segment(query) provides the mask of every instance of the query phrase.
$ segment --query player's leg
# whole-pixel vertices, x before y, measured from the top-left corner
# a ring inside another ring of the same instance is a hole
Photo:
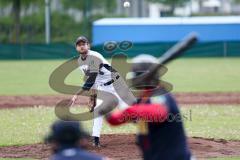
[[[97,117],[93,119],[92,135],[93,139],[93,145],[99,147],[100,147],[100,138],[101,130],[103,123],[103,116],[99,116],[101,117]],[[99,107],[102,102],[100,99],[97,99],[97,103],[95,108]]]
[[[118,99],[119,104],[118,105],[119,109],[125,109],[130,105],[131,105],[136,102],[136,98],[130,90],[128,86],[122,78],[120,78],[111,85],[113,89],[111,91]]]
[[[93,145],[97,147],[100,147],[100,137],[103,120],[103,117],[101,116],[102,117],[98,117],[93,120],[92,136],[93,138]]]

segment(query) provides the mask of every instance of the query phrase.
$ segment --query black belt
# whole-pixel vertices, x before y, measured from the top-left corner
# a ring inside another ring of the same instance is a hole
[[[115,80],[113,79],[112,79],[109,81],[103,84],[105,86],[111,85],[113,82],[118,79],[119,79],[120,76],[118,74],[115,79]]]

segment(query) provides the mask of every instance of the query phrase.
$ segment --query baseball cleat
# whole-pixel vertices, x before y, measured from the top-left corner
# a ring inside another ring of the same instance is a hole
[[[99,137],[93,137],[93,146],[95,147],[99,147],[100,148],[101,147],[99,139]]]

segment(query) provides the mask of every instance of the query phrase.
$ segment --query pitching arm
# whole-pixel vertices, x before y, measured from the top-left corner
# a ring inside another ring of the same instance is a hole
[[[84,91],[88,91],[94,84],[98,73],[97,72],[93,72],[92,74],[91,72],[88,78],[81,89],[76,92],[72,99],[72,103],[74,103],[74,102],[77,98],[77,96],[83,94]]]
[[[91,72],[88,78],[84,84],[82,88],[84,90],[88,90],[94,85],[96,78],[98,74],[97,72],[93,72],[92,74]]]

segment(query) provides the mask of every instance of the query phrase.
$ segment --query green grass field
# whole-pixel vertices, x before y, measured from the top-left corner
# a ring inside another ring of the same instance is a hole
[[[0,110],[1,123],[0,127],[1,133],[0,142],[0,146],[19,145],[36,143],[41,142],[43,138],[46,134],[50,125],[56,118],[53,107],[42,107],[38,108],[28,108],[8,109],[4,109]],[[240,106],[198,106],[197,105],[190,107],[183,107],[182,112],[184,119],[186,129],[189,136],[193,136],[211,138],[231,140],[240,140]],[[132,124],[124,125],[120,127],[116,127],[112,128],[104,122],[103,130],[103,134],[126,133],[136,133],[136,127]],[[92,121],[87,121],[82,123],[86,129],[86,130],[91,131]],[[73,113],[78,113],[83,111],[81,108],[81,110],[73,108]]]
[[[168,72],[164,75],[163,79],[173,84],[174,88],[173,92],[240,92],[240,58],[183,58],[175,61],[167,66]],[[0,61],[0,95],[35,95],[58,94],[49,87],[48,82],[49,77],[54,69],[64,62],[64,60],[24,60],[22,61]],[[184,123],[188,136],[192,136],[231,140],[240,140],[240,105],[229,106],[217,105],[219,106],[195,105],[194,106],[181,108],[185,120]],[[52,107],[42,107],[38,108],[0,109],[1,124],[0,127],[1,132],[0,141],[0,146],[19,145],[36,143],[41,142],[48,131],[50,125],[56,118]],[[125,125],[121,127],[112,128],[105,124],[103,125],[103,133],[107,134],[122,133],[135,133],[136,129],[135,125]],[[80,85],[82,82],[83,74],[78,70],[74,70],[66,80],[66,84]],[[86,129],[90,132],[92,125],[92,121],[83,122]],[[231,158],[214,158],[211,160],[235,160],[240,159],[240,157],[235,157]],[[82,112],[82,110],[74,110],[74,112]],[[4,158],[0,158],[4,160],[15,160]]]
[[[221,139],[232,140],[240,140],[240,106],[221,106],[193,105],[195,106],[182,107],[181,111],[184,118],[184,123],[188,136],[195,136],[200,137]],[[1,123],[0,127],[1,133],[0,142],[0,146],[20,145],[27,144],[42,142],[44,137],[49,131],[49,127],[52,122],[56,120],[53,107],[45,107],[41,107],[29,108],[5,109],[0,110]],[[136,126],[132,124],[124,125],[120,127],[111,127],[104,122],[103,129],[103,134],[128,133],[136,133]],[[85,129],[90,132],[92,125],[92,121],[85,121],[87,122],[82,122]],[[210,160],[235,160],[240,159],[240,157],[235,157],[229,158],[213,158]],[[73,108],[72,111],[73,113],[77,113],[85,111],[85,109],[81,109]],[[8,159],[2,158],[2,160],[15,160],[13,157]]]
[[[183,58],[175,61],[168,66],[168,71],[164,77],[162,78],[174,85],[174,92],[236,92],[240,91],[240,82],[239,84],[240,76],[239,72],[240,70],[240,58],[197,58],[193,59],[189,58]],[[28,61],[22,60],[24,61],[0,61],[0,85],[1,83],[0,95],[27,95],[58,94],[50,88],[48,84],[48,80],[50,75],[54,69],[64,62],[63,60],[36,60]],[[83,77],[83,76],[79,70],[74,70],[69,76],[66,80],[66,83],[71,84],[80,85]]]
[[[240,158],[240,157],[229,157],[231,158],[227,157],[225,158],[210,158],[210,160],[239,160]]]

